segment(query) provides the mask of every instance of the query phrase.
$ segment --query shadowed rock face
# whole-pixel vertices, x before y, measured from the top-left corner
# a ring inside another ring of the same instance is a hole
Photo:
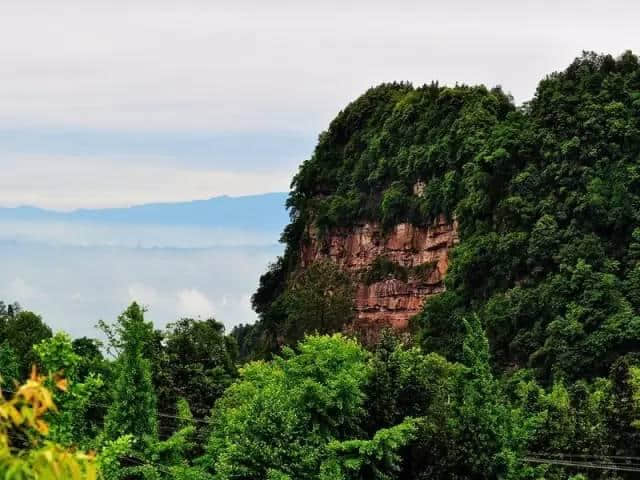
[[[396,225],[391,231],[385,233],[379,223],[362,223],[350,228],[333,230],[321,241],[315,228],[307,230],[309,241],[302,246],[301,257],[302,269],[314,262],[329,259],[353,275],[356,285],[355,307],[356,311],[356,322],[348,329],[356,331],[366,342],[374,342],[381,330],[390,327],[401,331],[407,328],[409,318],[418,313],[428,298],[444,290],[444,276],[448,269],[448,250],[458,242],[457,222],[448,222],[442,215],[430,227],[419,227],[405,223]],[[406,278],[398,278],[391,275],[373,282],[367,282],[363,279],[378,257],[382,257],[407,271]]]

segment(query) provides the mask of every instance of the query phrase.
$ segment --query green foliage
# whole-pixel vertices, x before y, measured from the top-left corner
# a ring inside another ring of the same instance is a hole
[[[54,373],[58,373],[64,376],[68,379],[75,379],[77,372],[77,368],[81,357],[74,351],[71,339],[66,333],[58,332],[53,337],[44,340],[33,347],[39,359],[39,363],[43,370]]]
[[[132,435],[138,444],[141,440],[149,441],[157,436],[156,411],[156,397],[152,382],[150,361],[144,355],[145,347],[152,337],[153,331],[151,323],[144,320],[144,309],[134,302],[119,316],[114,328],[116,344],[122,349],[116,365],[117,375],[113,393],[113,404],[109,407],[105,420],[105,435],[108,440],[115,440],[124,435]]]
[[[488,330],[495,359],[500,368],[536,366],[539,377],[549,384],[554,378],[576,379],[606,374],[616,356],[640,348],[637,289],[638,232],[633,233],[638,223],[637,159],[640,152],[640,128],[634,94],[640,87],[640,68],[636,57],[628,53],[619,58],[584,54],[565,71],[553,74],[541,82],[534,99],[519,111],[505,116],[478,147],[472,160],[459,171],[464,189],[455,209],[460,226],[461,243],[454,251],[446,282],[455,316],[479,313]],[[419,320],[424,348],[435,347],[449,358],[460,338],[459,320],[448,322],[451,313],[430,301]]]
[[[180,399],[186,400],[196,418],[202,419],[208,415],[212,406],[237,375],[236,367],[233,362],[233,348],[224,335],[224,326],[214,319],[196,320],[184,318],[168,326],[163,336],[160,359],[154,366],[155,386],[159,401],[158,408],[164,412],[173,411],[176,404]]]
[[[61,413],[55,415],[49,420],[51,427],[51,437],[60,443],[67,445],[82,445],[87,448],[95,446],[95,439],[100,432],[102,423],[103,409],[99,407],[100,412],[95,412],[94,402],[100,402],[104,397],[105,383],[99,374],[91,373],[81,380],[79,376],[79,368],[81,364],[81,357],[74,351],[70,337],[64,333],[56,333],[53,337],[44,340],[34,347],[42,370],[48,373],[51,379],[61,375],[70,384],[65,391],[57,391],[54,396],[57,405],[61,408]]]
[[[446,417],[451,414],[450,401],[455,395],[457,386],[456,379],[460,377],[462,365],[449,362],[439,355],[431,353],[424,355],[419,348],[409,348],[404,345],[390,331],[384,332],[371,361],[373,372],[365,390],[367,394],[366,410],[369,414],[365,423],[367,431],[372,434],[380,428],[389,427],[399,424],[407,417],[422,418],[429,418],[431,422],[440,423],[446,421]]]
[[[258,352],[258,349],[261,342],[260,334],[263,329],[255,324],[239,324],[232,329],[228,337],[230,342],[234,342],[236,361],[243,363],[254,359],[258,356],[261,356],[263,352]]]
[[[456,472],[463,478],[535,478],[536,472],[518,461],[527,447],[528,441],[532,437],[539,419],[511,406],[505,396],[499,381],[494,377],[491,371],[488,340],[477,316],[469,321],[465,321],[466,334],[463,341],[462,355],[465,365],[459,380],[458,398],[447,426],[446,439],[447,467],[440,472],[444,479],[451,472]]]
[[[106,378],[110,375],[109,367],[103,356],[101,349],[103,344],[96,340],[85,337],[77,338],[72,341],[73,352],[79,356],[79,362],[77,367],[78,373],[78,378],[82,380],[92,373],[101,375]]]
[[[380,207],[381,219],[383,225],[390,227],[402,220],[411,209],[410,206],[411,198],[408,192],[407,187],[400,182],[394,182],[383,193]]]
[[[341,112],[320,139],[311,159],[304,162],[294,180],[289,205],[293,210],[296,221],[325,220],[330,227],[344,225],[342,219],[353,220],[365,218],[390,224],[405,220],[427,222],[436,215],[453,212],[442,207],[453,207],[459,191],[456,181],[456,171],[472,158],[474,151],[497,123],[513,110],[510,99],[499,90],[488,91],[485,87],[439,87],[436,83],[418,88],[402,83],[387,84],[371,89]],[[338,197],[351,199],[349,214],[338,217],[324,214]],[[413,185],[421,181],[427,185],[426,195],[421,198],[413,194]]]
[[[297,353],[288,348],[270,363],[252,362],[242,369],[240,381],[231,386],[217,404],[212,415],[212,433],[207,446],[206,464],[217,479],[236,478],[284,478],[283,474],[294,479],[317,478],[323,461],[329,458],[329,443],[335,440],[345,440],[359,433],[358,425],[365,413],[363,409],[364,395],[363,389],[370,372],[367,363],[367,353],[355,342],[337,334],[331,337],[309,337],[299,344]]]
[[[121,458],[125,457],[131,450],[133,443],[133,435],[126,435],[113,440],[106,441],[102,449],[98,458],[98,462],[99,468],[104,480],[120,480],[124,479],[127,472],[122,467],[121,462]]]
[[[408,445],[400,451],[402,461],[399,465],[398,478],[406,479],[493,478],[509,478],[514,479],[537,478],[542,469],[529,467],[520,460],[544,419],[537,409],[524,409],[519,394],[510,399],[507,391],[500,380],[494,377],[491,371],[488,341],[478,318],[464,323],[463,352],[464,364],[449,362],[436,353],[423,354],[418,348],[403,346],[395,337],[385,334],[372,359],[374,372],[367,387],[367,430],[371,432],[399,423],[408,418],[417,418],[416,431]],[[522,391],[524,383],[517,379],[515,390]]]
[[[276,273],[272,270],[263,275],[260,288],[253,298],[254,305],[261,314],[261,321],[252,327],[246,326],[234,331],[232,336],[237,339],[242,358],[267,358],[284,345],[292,345],[303,338],[306,333],[326,334],[340,331],[351,323],[354,317],[354,285],[351,277],[330,261],[315,262],[299,274],[288,279],[286,285],[279,289],[280,293],[267,304],[256,304],[268,296],[266,291],[272,278]],[[280,261],[277,268],[284,268]]]
[[[12,387],[13,385],[18,379],[20,375],[20,363],[17,354],[7,341],[4,341],[0,346],[0,382],[3,387]]]
[[[393,427],[377,431],[371,440],[355,440],[339,441],[335,440],[329,443],[328,448],[330,452],[329,457],[321,466],[320,480],[386,480],[397,478],[395,474],[399,471],[402,458],[397,451],[415,437],[417,431],[416,420],[409,418],[402,423]]]
[[[399,279],[406,282],[409,276],[409,269],[401,265],[396,263],[384,256],[378,256],[373,262],[369,269],[365,273],[362,279],[365,284],[369,285],[383,280],[389,277]]]
[[[3,329],[0,334],[4,341],[8,342],[20,361],[19,370],[20,379],[26,377],[37,360],[37,357],[32,347],[41,341],[52,336],[51,329],[43,322],[41,317],[32,312],[12,309],[12,314],[7,317]]]
[[[303,338],[306,332],[324,334],[339,331],[354,318],[354,306],[353,302],[354,292],[352,283],[350,278],[331,262],[319,262],[312,265],[299,276],[293,279],[283,297],[284,307],[287,319],[282,333],[287,344],[291,344]]]

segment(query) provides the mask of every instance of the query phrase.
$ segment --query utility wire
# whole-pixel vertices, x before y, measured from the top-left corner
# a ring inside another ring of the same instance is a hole
[[[193,422],[203,424],[211,425],[214,423],[207,420],[194,418],[188,419],[172,414],[164,412],[156,412],[157,416],[165,418],[170,418],[180,420],[187,422]],[[85,405],[109,409],[111,405],[90,402],[86,402]],[[12,393],[16,393],[16,391],[5,388],[1,388],[5,392]]]
[[[544,464],[564,466],[577,467],[590,469],[594,469],[618,471],[640,472],[640,466],[635,466],[616,463],[595,462],[583,461],[575,461],[546,458],[528,457],[524,457],[522,461],[530,463]]]
[[[624,456],[601,454],[596,455],[592,454],[586,454],[580,453],[576,454],[572,453],[544,453],[528,452],[527,456],[542,457],[558,457],[562,458],[564,457],[587,458],[613,459],[628,460],[635,460],[640,461],[640,457],[636,456]]]

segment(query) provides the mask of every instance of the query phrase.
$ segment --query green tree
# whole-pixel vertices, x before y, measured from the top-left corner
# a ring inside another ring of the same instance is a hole
[[[20,377],[20,363],[17,355],[14,349],[13,349],[6,340],[0,346],[0,377],[1,385],[5,388],[11,389],[13,387],[13,383],[17,381]]]
[[[320,480],[389,480],[395,478],[407,478],[402,476],[397,476],[401,469],[402,457],[398,452],[415,437],[417,428],[415,419],[408,418],[398,425],[377,431],[371,440],[360,440],[332,441],[328,446],[330,457],[321,464]]]
[[[361,438],[359,425],[364,417],[364,387],[371,372],[367,364],[368,354],[360,345],[337,334],[330,337],[323,336],[309,337],[299,344],[297,352],[285,347],[283,355],[268,363],[260,362],[250,363],[240,371],[240,380],[232,385],[217,403],[212,414],[212,432],[207,447],[205,462],[210,472],[220,479],[235,478],[251,478],[256,479],[279,478],[301,479],[318,478],[323,463],[348,448],[330,442]]]
[[[100,374],[106,379],[110,376],[109,366],[105,360],[101,349],[103,344],[98,340],[85,337],[72,339],[72,344],[73,352],[80,357],[78,368],[78,378],[81,380],[85,378],[91,373]]]
[[[144,320],[144,309],[134,302],[119,316],[114,327],[117,343],[121,351],[116,363],[116,380],[113,391],[113,404],[109,407],[105,420],[105,435],[107,439],[114,440],[125,435],[132,435],[138,444],[141,440],[152,441],[157,437],[156,402],[156,397],[152,381],[150,361],[144,355],[145,347],[152,337],[153,333],[152,323]]]
[[[63,391],[55,391],[54,398],[56,403],[61,409],[61,413],[52,416],[49,420],[51,427],[51,437],[61,444],[68,445],[81,445],[87,448],[96,447],[95,439],[101,431],[104,409],[99,403],[104,400],[105,392],[105,384],[101,376],[96,373],[90,373],[83,378],[79,377],[82,357],[75,353],[70,337],[64,333],[56,333],[53,337],[43,340],[33,348],[38,357],[41,369],[49,374],[50,384],[55,378],[62,377],[68,382],[68,387]]]
[[[37,357],[32,348],[41,341],[52,336],[52,330],[43,322],[41,317],[30,311],[19,311],[18,313],[9,317],[4,330],[5,340],[15,352],[20,360],[20,377],[23,378],[27,376],[32,366],[37,362]]]
[[[56,407],[52,400],[51,392],[43,386],[44,380],[34,372],[28,381],[18,387],[8,400],[0,396],[0,476],[7,480],[95,480],[97,476],[95,456],[80,451],[68,449],[48,439],[48,425],[44,417],[55,411]],[[64,388],[64,382],[58,382],[59,387]]]
[[[172,410],[180,398],[185,399],[196,418],[203,419],[209,414],[212,406],[237,375],[236,367],[233,362],[233,347],[224,333],[224,325],[214,319],[198,320],[185,318],[167,326],[163,341],[164,359],[166,372],[163,382],[157,386],[161,409],[166,412]]]
[[[288,288],[283,297],[284,307],[287,317],[283,334],[285,343],[292,344],[301,339],[306,332],[324,334],[340,331],[344,327],[350,324],[354,317],[354,287],[351,278],[332,262],[319,262],[313,264],[296,278],[292,279]]]

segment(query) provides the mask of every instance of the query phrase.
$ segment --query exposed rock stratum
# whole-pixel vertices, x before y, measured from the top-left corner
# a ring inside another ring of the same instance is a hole
[[[301,267],[304,268],[315,262],[330,260],[352,275],[356,283],[355,298],[356,319],[353,325],[348,327],[356,332],[366,341],[375,341],[380,331],[389,327],[401,331],[406,329],[410,318],[420,311],[425,301],[444,290],[444,279],[449,263],[449,250],[458,242],[457,223],[440,216],[431,226],[416,226],[402,222],[386,232],[378,222],[364,222],[349,228],[334,229],[321,238],[316,229],[312,228],[307,229],[308,240],[301,249]],[[408,273],[404,279],[391,275],[372,283],[363,280],[368,272],[380,256],[400,266]]]

